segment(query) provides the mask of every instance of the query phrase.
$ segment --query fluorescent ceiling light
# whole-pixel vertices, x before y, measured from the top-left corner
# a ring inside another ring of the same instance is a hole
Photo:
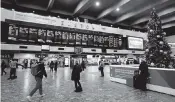
[[[100,6],[100,2],[98,0],[95,4],[96,6]]]

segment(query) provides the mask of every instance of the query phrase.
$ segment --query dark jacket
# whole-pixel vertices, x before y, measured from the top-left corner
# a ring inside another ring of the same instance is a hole
[[[140,72],[141,71],[140,75],[145,78],[147,78],[149,74],[148,69],[148,64],[147,66],[146,62],[142,62],[139,67]]]
[[[47,75],[44,65],[44,63],[40,63],[38,67],[38,71],[39,73],[35,76],[38,77],[43,78],[43,76],[47,77]]]
[[[74,65],[72,72],[71,80],[80,80],[80,74],[82,70],[80,65],[76,64],[77,65]]]
[[[83,68],[85,68],[85,63],[86,62],[82,61],[81,66]]]
[[[54,67],[54,63],[52,61],[50,64],[51,69],[52,68]]]
[[[1,66],[1,68],[4,68],[2,69],[6,68],[6,63],[2,61]]]

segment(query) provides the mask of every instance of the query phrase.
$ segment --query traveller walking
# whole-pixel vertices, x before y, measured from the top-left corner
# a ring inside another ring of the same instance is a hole
[[[51,61],[50,66],[50,71],[53,72],[54,65],[53,61]]]
[[[74,81],[75,85],[75,92],[81,92],[82,91],[82,87],[80,81],[79,83],[80,78],[80,74],[82,70],[80,65],[79,64],[77,60],[76,63],[73,68],[72,73],[71,80]]]
[[[83,72],[84,70],[86,67],[85,68],[85,63],[86,62],[82,61],[81,65]]]
[[[40,59],[40,62],[37,67],[37,73],[35,75],[33,74],[35,78],[36,82],[36,85],[34,89],[30,92],[29,96],[27,96],[27,100],[30,101],[31,101],[31,98],[35,92],[39,89],[40,98],[41,97],[42,97],[46,94],[43,94],[42,87],[42,82],[43,76],[47,77],[47,75],[44,65],[43,59]]]
[[[1,74],[2,76],[4,72],[5,74],[5,76],[7,72],[5,71],[6,65],[5,61],[3,60],[2,59],[1,68]]]
[[[56,73],[57,71],[58,62],[56,60],[55,65],[54,69]]]

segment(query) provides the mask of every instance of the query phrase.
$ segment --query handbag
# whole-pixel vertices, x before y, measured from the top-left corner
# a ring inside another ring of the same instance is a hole
[[[101,70],[102,70],[102,67],[100,65],[98,69]]]

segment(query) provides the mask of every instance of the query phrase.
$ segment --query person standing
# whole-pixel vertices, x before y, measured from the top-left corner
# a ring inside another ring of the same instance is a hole
[[[54,65],[53,61],[51,61],[50,66],[50,71],[53,72]]]
[[[136,80],[136,88],[140,89],[144,91],[148,90],[147,89],[146,86],[148,75],[149,77],[148,67],[147,63],[144,61],[142,61],[139,67],[139,74],[137,79]]]
[[[73,80],[75,84],[75,92],[81,92],[82,91],[82,87],[80,81],[79,83],[80,78],[80,74],[82,70],[80,65],[79,64],[77,60],[76,63],[73,68],[71,78],[72,82]]]
[[[57,71],[58,62],[56,60],[55,65],[54,69],[56,73]]]
[[[40,98],[41,97],[42,97],[46,94],[43,94],[42,87],[42,80],[44,75],[47,79],[47,74],[45,68],[43,59],[41,57],[39,64],[38,63],[38,67],[37,71],[38,69],[37,73],[38,72],[36,76],[35,74],[36,85],[34,89],[30,92],[29,96],[27,96],[27,100],[30,101],[31,101],[31,98],[35,92],[39,89]]]
[[[81,65],[83,72],[84,70],[86,67],[85,68],[85,63],[86,62],[82,61]]]
[[[17,62],[13,59],[11,60],[9,65],[11,69],[10,70],[10,78],[9,76],[8,80],[11,79],[17,78],[16,74],[16,70]],[[13,78],[12,76],[13,74]]]
[[[5,74],[5,76],[7,72],[5,71],[6,65],[5,61],[3,60],[2,59],[1,68],[1,74],[2,76],[4,72]]]
[[[28,61],[26,58],[24,62],[25,69],[27,69]]]
[[[104,77],[104,63],[102,59],[99,64],[100,64],[99,67],[100,72],[101,70],[101,77]]]

